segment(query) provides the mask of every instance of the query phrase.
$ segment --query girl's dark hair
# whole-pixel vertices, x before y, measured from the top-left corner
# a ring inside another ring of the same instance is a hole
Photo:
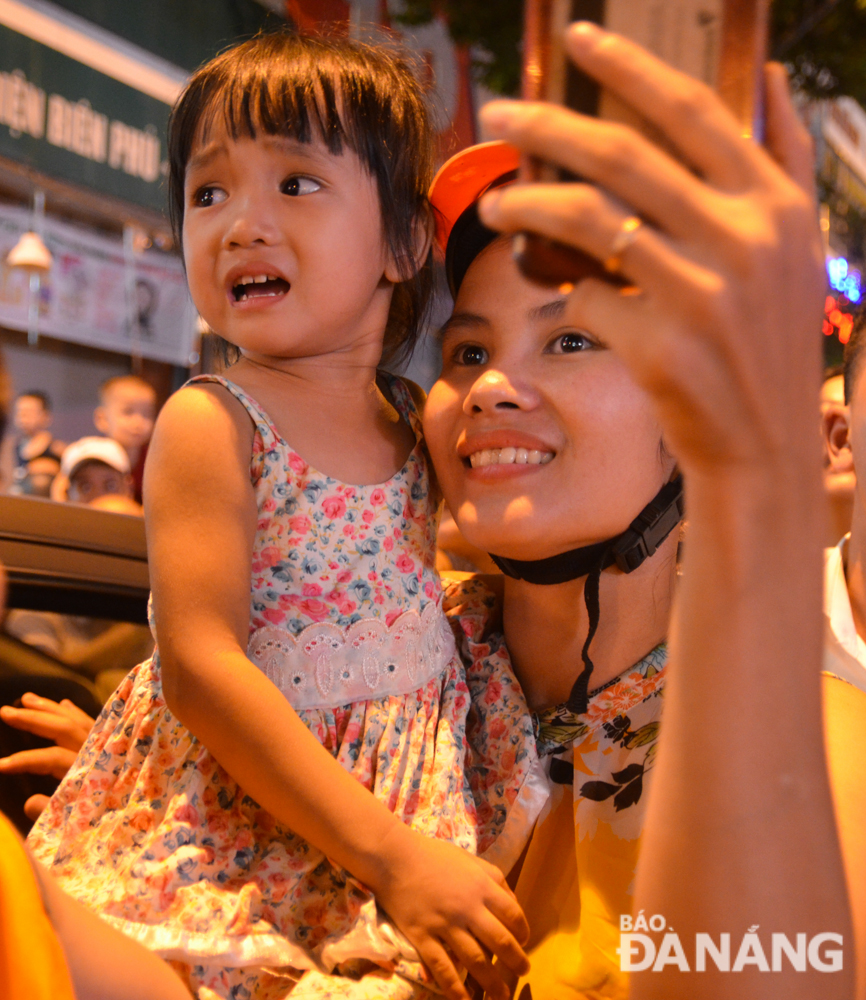
[[[224,52],[195,73],[172,112],[168,137],[170,217],[177,242],[181,246],[185,171],[194,147],[215,124],[222,124],[233,139],[280,135],[307,143],[321,138],[332,155],[340,155],[345,147],[353,151],[377,183],[384,239],[395,260],[405,269],[406,279],[395,287],[385,335],[383,361],[394,362],[410,355],[424,322],[432,291],[431,254],[416,271],[416,245],[418,226],[427,227],[432,214],[426,197],[433,175],[433,133],[422,90],[406,62],[387,49],[344,39],[279,32],[258,36]]]

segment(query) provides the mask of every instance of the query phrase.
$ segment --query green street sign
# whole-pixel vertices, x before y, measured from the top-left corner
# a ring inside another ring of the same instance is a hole
[[[0,154],[47,175],[165,213],[166,134],[169,104],[0,22]]]

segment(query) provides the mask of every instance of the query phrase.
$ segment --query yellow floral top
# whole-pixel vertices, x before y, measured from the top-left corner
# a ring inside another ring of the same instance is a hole
[[[535,716],[537,750],[547,772],[547,798],[520,867],[516,891],[532,930],[528,948],[532,969],[515,987],[514,996],[520,1000],[590,1000],[627,997],[627,973],[619,971],[620,914],[630,914],[641,831],[645,820],[647,782],[656,754],[667,653],[663,643],[609,684],[591,693],[587,714],[577,716],[562,705]],[[503,636],[495,631],[495,599],[477,580],[462,584],[462,600],[451,590],[448,597],[463,618],[474,620],[475,628],[461,650],[467,661],[508,658]]]

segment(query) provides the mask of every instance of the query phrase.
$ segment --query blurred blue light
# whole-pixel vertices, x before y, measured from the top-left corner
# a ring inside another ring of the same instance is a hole
[[[862,297],[861,274],[855,269],[849,269],[848,261],[843,257],[836,257],[827,259],[827,269],[829,281],[832,287],[846,296],[854,304],[859,303]]]

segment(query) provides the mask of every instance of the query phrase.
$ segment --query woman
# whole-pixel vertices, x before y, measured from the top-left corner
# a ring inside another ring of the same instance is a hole
[[[630,985],[633,996],[851,996],[853,960],[847,898],[822,745],[820,698],[820,458],[813,428],[818,381],[818,327],[824,278],[812,196],[808,143],[790,105],[781,68],[767,70],[768,155],[748,141],[714,95],[623,39],[577,24],[567,35],[572,58],[667,133],[695,174],[629,130],[555,108],[497,103],[484,111],[488,132],[600,184],[500,186],[480,200],[483,222],[508,232],[530,229],[588,251],[625,278],[632,295],[591,277],[578,282],[568,300],[522,285],[501,244],[463,254],[455,317],[444,329],[444,375],[427,402],[426,429],[447,502],[467,540],[494,553],[506,570],[544,582],[506,578],[502,608],[504,634],[531,707],[539,710],[540,750],[574,743],[577,862],[562,847],[575,828],[568,809],[552,811],[529,848],[517,892],[533,928],[533,997],[618,996],[626,989],[616,956],[620,914],[626,914],[637,837],[643,829],[634,909],[677,931],[688,955],[684,968],[674,947]],[[631,575],[613,565],[601,571],[595,607],[593,573],[538,560],[615,537],[674,472],[673,455],[686,480],[690,523],[668,667],[658,643],[666,636],[674,573],[674,534]],[[850,875],[855,875],[863,811],[848,769],[836,767],[844,732],[856,739],[857,693],[829,685],[830,747]],[[784,961],[773,978],[764,977],[753,934],[763,927],[768,971],[772,935],[846,943],[842,966],[830,952],[800,972]],[[694,979],[696,934],[725,935],[747,947],[737,976],[714,969]],[[477,660],[501,654],[495,621],[464,593],[463,623]],[[614,699],[602,686],[623,671],[629,723],[593,712]],[[660,673],[667,673],[664,734],[654,755]],[[852,876],[855,921],[862,934],[863,893]],[[541,456],[537,465],[516,464],[520,447]],[[653,770],[651,805],[643,818],[647,771]],[[598,770],[614,750],[607,776]]]

